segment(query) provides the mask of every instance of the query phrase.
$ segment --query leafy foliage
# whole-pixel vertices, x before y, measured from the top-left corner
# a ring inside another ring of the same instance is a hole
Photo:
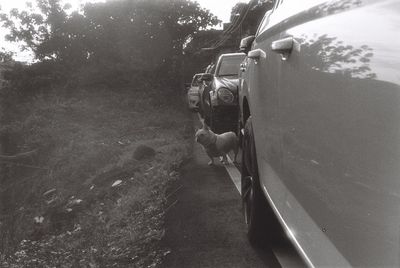
[[[0,51],[0,63],[5,63],[10,62],[12,61],[13,53],[3,50],[4,51]]]
[[[153,69],[160,64],[171,60],[174,55],[180,55],[183,44],[188,36],[198,30],[217,23],[217,19],[206,10],[200,7],[198,3],[187,0],[162,1],[158,0],[110,1],[103,3],[87,3],[81,12],[75,11],[69,14],[68,7],[61,7],[61,0],[36,0],[40,12],[35,12],[32,6],[28,11],[12,10],[9,15],[2,13],[0,19],[5,27],[10,28],[10,33],[6,38],[11,41],[21,41],[25,43],[26,47],[32,50],[39,61],[51,59],[75,66],[90,62],[122,62],[128,66],[135,66],[140,69]]]
[[[18,69],[15,74],[10,76],[19,89],[25,92],[36,91],[41,88],[35,85],[37,80],[46,81],[45,86],[50,88],[52,82],[58,83],[67,81],[75,86],[102,85],[113,87],[135,84],[139,81],[150,80],[156,80],[172,87],[179,88],[179,75],[182,69],[183,47],[190,35],[219,22],[209,11],[200,7],[198,3],[187,0],[174,0],[170,1],[154,0],[133,0],[109,1],[97,3],[88,3],[79,11],[71,11],[69,7],[61,5],[61,0],[36,0],[37,10],[29,6],[27,11],[12,10],[9,14],[0,14],[0,22],[9,29],[11,33],[6,37],[10,41],[18,41],[23,43],[26,49],[32,50],[38,63],[26,68],[21,73]],[[44,66],[51,66],[50,73],[41,73],[39,77],[29,69],[42,70]]]

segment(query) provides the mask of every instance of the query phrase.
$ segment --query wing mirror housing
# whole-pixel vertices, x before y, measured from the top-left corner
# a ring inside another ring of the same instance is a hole
[[[239,51],[244,53],[247,54],[251,49],[252,44],[255,39],[255,36],[252,35],[242,39],[240,43]]]

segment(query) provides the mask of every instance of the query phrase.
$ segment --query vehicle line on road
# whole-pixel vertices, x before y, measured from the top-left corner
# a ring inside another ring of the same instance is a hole
[[[241,174],[240,172],[233,162],[229,156],[227,156],[228,162],[229,163],[224,165],[224,166],[230,177],[232,181],[241,196]]]

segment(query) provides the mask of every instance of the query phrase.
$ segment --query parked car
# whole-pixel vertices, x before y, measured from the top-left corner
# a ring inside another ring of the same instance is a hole
[[[205,73],[214,73],[215,71],[215,65],[213,62],[209,64],[206,68]]]
[[[308,265],[314,267],[399,267],[400,231],[400,41],[398,29],[400,22],[400,6],[397,0],[343,0],[339,1],[311,0],[277,0],[272,11],[264,17],[254,38],[243,40],[242,49],[247,52],[247,58],[242,64],[240,91],[240,116],[243,128],[242,198],[249,240],[258,244],[274,234],[277,220]]]
[[[228,54],[222,54],[219,58],[215,67],[214,73],[207,76],[203,76],[204,82],[199,91],[200,95],[200,101],[201,113],[206,122],[214,132],[219,133],[230,131],[237,131],[238,117],[238,103],[237,94],[239,65],[245,57],[245,53],[230,53]]]
[[[189,88],[187,92],[188,105],[190,110],[194,111],[198,111],[199,105],[199,98],[200,100],[199,91],[199,87],[202,82],[201,78],[203,74],[201,73],[194,75],[191,83]]]
[[[203,81],[202,82],[199,87],[199,97],[200,95],[199,109],[198,111],[201,117],[204,118],[205,102],[203,99],[203,94],[204,90],[209,88],[213,80],[213,74],[214,76],[216,66],[215,63],[212,62],[206,67],[205,72],[201,79]],[[207,96],[207,94],[204,94],[204,96]]]

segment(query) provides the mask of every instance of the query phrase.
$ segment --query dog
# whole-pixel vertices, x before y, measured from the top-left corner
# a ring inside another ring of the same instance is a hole
[[[229,132],[223,133],[218,135],[211,131],[207,125],[202,121],[203,127],[196,132],[195,137],[196,142],[202,145],[205,151],[211,160],[207,165],[214,165],[214,157],[220,157],[220,161],[224,164],[228,163],[227,159],[227,155],[230,151],[234,151],[234,160],[235,164],[239,148],[239,142],[238,138],[234,132]]]

